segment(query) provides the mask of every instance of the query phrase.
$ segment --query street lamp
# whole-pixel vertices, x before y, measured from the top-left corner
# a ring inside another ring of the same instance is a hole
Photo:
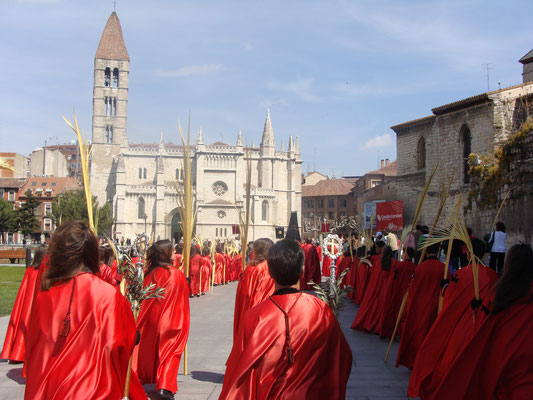
[[[143,217],[144,219],[144,233],[146,233],[146,227],[147,219],[147,215],[145,212]]]

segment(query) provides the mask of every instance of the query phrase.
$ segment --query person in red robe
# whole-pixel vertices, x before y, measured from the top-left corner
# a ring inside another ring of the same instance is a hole
[[[175,246],[175,252],[173,264],[175,268],[179,269],[183,271],[182,260],[182,256],[183,258],[182,252],[183,250],[181,245],[177,244]]]
[[[109,245],[100,245],[100,262],[99,271],[97,275],[99,277],[110,284],[114,286],[118,286],[122,277],[120,275],[120,280],[116,268],[115,271],[109,266],[113,262],[114,256],[113,251]]]
[[[345,275],[342,281],[341,286],[343,288],[347,287],[351,264],[352,264],[352,259],[351,254],[349,248],[348,250],[344,252],[340,259],[338,263],[338,267],[336,272],[336,276],[339,277],[342,272],[348,269],[349,270]]]
[[[211,278],[212,268],[212,263],[210,257],[210,250],[208,247],[204,247],[202,251],[201,270],[201,294],[203,295],[209,291],[209,283]]]
[[[196,245],[192,244],[191,246],[190,253],[189,274],[190,280],[190,297],[195,297],[193,296],[200,297],[200,273],[202,258]]]
[[[188,339],[190,322],[189,297],[189,291],[185,275],[172,265],[173,249],[172,243],[168,240],[161,240],[154,243],[147,252],[147,269],[143,284],[145,287],[153,284],[164,289],[164,298],[151,298],[143,302],[137,324],[141,338],[139,345],[134,352],[132,367],[142,383],[155,383],[160,399],[174,399],[173,395],[177,390],[177,377],[181,357]]]
[[[530,399],[533,392],[533,345],[531,339],[533,335],[533,252],[529,244],[519,244],[512,247],[507,254],[503,275],[495,285],[490,297],[490,301],[485,304],[489,311],[487,318],[481,318],[472,335],[465,339],[465,344],[450,365],[440,384],[430,398],[437,399],[467,399],[471,400],[494,399]],[[478,315],[486,314],[481,311]]]
[[[392,336],[403,297],[410,283],[415,271],[415,265],[412,261],[415,255],[415,249],[408,247],[403,251],[403,260],[395,265],[392,276],[389,282],[389,286],[386,290],[387,293],[378,331],[380,337],[392,338]]]
[[[233,259],[232,262],[232,270],[233,276],[232,274],[233,281],[235,281],[240,280],[243,268],[242,262],[243,258],[242,254],[236,254]]]
[[[137,333],[130,305],[117,289],[95,276],[99,270],[99,254],[98,241],[87,223],[83,221],[73,221],[60,225],[55,232],[49,250],[49,265],[42,277],[41,288],[33,304],[27,346],[25,399],[68,399],[81,398],[104,399],[122,399],[129,360],[137,339]],[[135,374],[131,374],[130,399],[147,399],[146,395]]]
[[[46,254],[48,248],[44,246],[40,246],[35,252],[31,265],[26,270],[17,294],[10,317],[4,341],[2,352],[0,354],[0,359],[8,359],[11,363],[20,362],[24,362],[25,358],[26,340],[27,332],[30,321],[30,316],[35,294],[36,286],[40,285],[40,279],[37,279],[39,274],[39,268]]]
[[[351,371],[352,359],[351,350],[340,328],[335,316],[327,304],[314,296],[298,290],[304,262],[304,254],[299,244],[291,239],[284,239],[271,246],[267,256],[269,272],[275,281],[276,291],[266,300],[248,311],[244,317],[228,360],[222,391],[219,399],[245,400],[292,399],[320,400],[325,399],[344,399],[347,381]]]
[[[442,378],[449,368],[451,363],[464,344],[467,338],[471,336],[474,330],[472,302],[474,298],[474,285],[472,264],[458,270],[451,279],[445,291],[442,309],[419,350],[410,379],[408,393],[410,397],[431,398]],[[488,296],[491,289],[498,278],[498,274],[493,270],[479,263],[478,268],[479,290],[481,302]],[[482,240],[473,238],[472,245],[475,255],[478,259],[482,259],[485,252],[485,245]],[[477,322],[485,315],[476,308]],[[470,254],[466,253],[469,261],[470,261]]]
[[[300,284],[300,290],[312,290],[313,286],[307,283],[312,281],[319,285],[321,284],[320,264],[316,247],[312,244],[310,239],[307,239],[306,243],[301,245],[304,252],[305,257],[304,272],[301,279]]]
[[[437,259],[437,255],[440,249],[440,244],[437,244],[427,247],[427,258],[420,264],[416,267],[414,276],[409,287],[405,323],[401,337],[396,363],[396,367],[403,365],[412,371],[418,351],[437,316],[439,298],[441,291],[441,282],[443,278],[444,270],[445,265]]]
[[[224,270],[225,266],[225,258],[223,254],[222,253],[222,248],[221,244],[217,244],[216,248],[215,259],[215,274],[214,283],[215,285],[219,285],[223,283]]]
[[[376,247],[378,252],[382,256],[374,258],[373,269],[364,298],[353,322],[351,327],[356,330],[373,333],[379,333],[381,317],[384,310],[385,302],[387,295],[387,290],[397,261],[392,257],[393,253],[390,246],[385,246],[383,241],[379,241]]]
[[[330,277],[330,270],[331,260],[327,255],[323,255],[322,266],[322,276],[326,277]]]
[[[230,281],[231,276],[231,272],[232,258],[228,251],[224,254],[225,260],[224,280],[224,284],[225,284]]]
[[[357,259],[357,264],[355,274],[355,279],[354,288],[355,292],[353,296],[353,301],[355,305],[360,305],[363,299],[369,276],[372,265],[370,261],[365,257],[366,247],[363,245],[357,249],[356,257]]]
[[[234,339],[236,338],[239,328],[239,326],[246,311],[268,298],[274,291],[274,282],[269,273],[266,258],[267,252],[273,244],[272,240],[265,238],[256,240],[253,244],[253,251],[254,257],[247,266],[237,287],[234,314]]]

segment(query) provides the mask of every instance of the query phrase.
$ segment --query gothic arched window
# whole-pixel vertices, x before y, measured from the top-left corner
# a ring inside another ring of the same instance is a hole
[[[471,153],[471,133],[469,128],[465,125],[461,128],[460,135],[460,139],[462,143],[463,157],[462,163],[463,165],[463,183],[467,184],[470,183],[470,178],[469,169],[470,171],[469,162],[469,157]]]
[[[421,169],[425,168],[426,164],[426,145],[425,140],[422,136],[419,141],[417,147],[417,169]]]
[[[104,86],[108,87],[110,86],[111,78],[111,72],[109,67],[108,66],[105,70],[104,77]]]
[[[113,126],[109,125],[107,125],[106,128],[106,133],[105,140],[107,144],[109,144],[113,143]]]
[[[112,86],[114,87],[118,87],[119,85],[119,72],[118,68],[114,68],[113,73],[113,79]]]
[[[145,167],[143,170],[143,178],[146,179],[147,175],[147,170]]]
[[[138,217],[139,219],[143,219],[145,214],[145,201],[143,197],[140,197],[138,200]]]
[[[266,200],[265,199],[262,203],[262,219],[263,221],[267,221],[268,219],[268,201]]]

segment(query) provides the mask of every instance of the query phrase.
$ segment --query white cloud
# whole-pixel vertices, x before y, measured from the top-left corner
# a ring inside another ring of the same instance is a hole
[[[284,83],[281,83],[273,80],[268,83],[268,88],[278,90],[290,93],[294,95],[302,100],[306,102],[320,102],[321,100],[319,97],[311,93],[314,82],[314,78],[297,78],[296,81]]]
[[[173,70],[157,69],[154,74],[159,77],[182,77],[212,73],[220,70],[222,66],[221,64],[205,64],[204,65],[200,65],[186,66]]]
[[[388,147],[394,145],[394,139],[391,133],[385,133],[384,135],[378,136],[375,137],[366,141],[364,145],[364,148],[369,149],[373,149],[377,148]]]

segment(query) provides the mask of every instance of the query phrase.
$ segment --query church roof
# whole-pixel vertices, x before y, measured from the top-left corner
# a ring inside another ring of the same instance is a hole
[[[110,16],[107,22],[102,35],[95,57],[101,59],[121,60],[130,61],[123,37],[120,22],[115,11],[113,11]]]
[[[528,64],[528,63],[533,61],[533,49],[531,50],[518,61],[523,64]]]
[[[392,176],[396,176],[397,174],[397,162],[396,160],[388,164],[379,169],[372,171],[366,173],[365,175],[379,175]]]

